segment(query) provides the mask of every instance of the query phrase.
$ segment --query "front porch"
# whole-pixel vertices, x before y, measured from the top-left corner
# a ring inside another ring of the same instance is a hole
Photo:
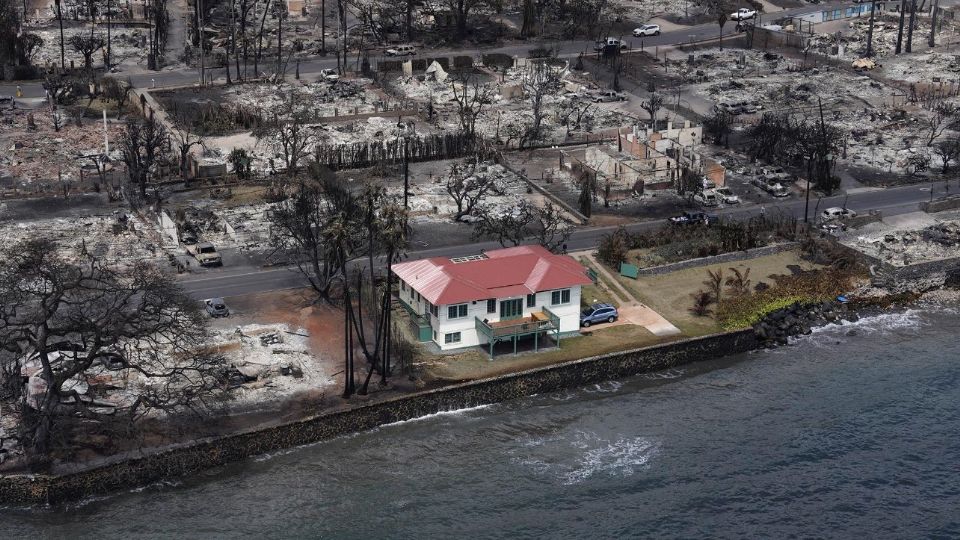
[[[533,352],[539,351],[542,342],[555,342],[556,346],[560,347],[560,318],[545,307],[540,312],[535,312],[521,318],[491,322],[475,318],[475,325],[478,336],[485,336],[487,340],[486,347],[491,358],[494,357],[495,347],[498,343],[507,342],[512,342],[513,355],[518,353],[518,342],[521,337],[533,335]]]

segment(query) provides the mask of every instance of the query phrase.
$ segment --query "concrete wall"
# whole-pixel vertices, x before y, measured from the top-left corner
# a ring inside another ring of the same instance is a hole
[[[330,413],[276,427],[205,441],[81,472],[62,476],[30,475],[0,477],[0,504],[14,505],[56,503],[80,499],[93,495],[143,485],[166,478],[183,476],[269,452],[289,448],[443,411],[494,403],[586,385],[749,351],[759,346],[751,329],[581,359],[514,374],[441,388]]]
[[[921,210],[927,213],[933,213],[960,208],[960,195],[954,195],[931,201],[920,202],[919,206]]]

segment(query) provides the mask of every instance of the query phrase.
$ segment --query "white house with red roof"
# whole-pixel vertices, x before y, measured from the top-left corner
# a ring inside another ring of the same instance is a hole
[[[410,261],[393,265],[393,271],[399,279],[399,298],[419,323],[422,341],[431,340],[444,350],[488,344],[491,353],[496,342],[512,342],[515,349],[518,341],[525,338],[533,341],[535,349],[546,338],[559,339],[561,334],[579,331],[581,287],[592,283],[584,267],[572,257],[554,254],[540,245],[527,245],[491,251],[474,256],[449,258],[439,257]]]

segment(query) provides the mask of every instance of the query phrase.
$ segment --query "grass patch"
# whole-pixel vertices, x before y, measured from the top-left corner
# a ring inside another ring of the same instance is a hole
[[[578,259],[581,264],[592,269],[597,274],[599,283],[603,289],[606,289],[606,294],[611,300],[600,300],[603,301],[607,301],[617,306],[619,303],[613,300],[613,293],[609,292],[617,290],[613,282],[611,282],[605,273],[601,272],[591,260],[585,257],[579,257]],[[587,297],[587,294],[582,294],[582,298]],[[586,287],[583,292],[586,293]]]
[[[478,348],[470,349],[454,355],[443,355],[425,354],[419,358],[419,365],[424,379],[433,381],[456,382],[490,377],[542,367],[593,356],[663,343],[679,339],[680,336],[665,338],[657,337],[643,327],[631,325],[619,325],[606,328],[597,328],[589,334],[561,339],[561,347],[534,353],[524,353],[516,355],[500,355],[491,360],[487,354]]]
[[[769,285],[773,281],[770,276],[792,274],[790,267],[798,267],[804,271],[818,267],[801,258],[797,251],[787,251],[755,258],[743,261],[718,264],[681,270],[654,276],[641,276],[636,280],[618,275],[619,280],[636,298],[656,311],[682,331],[685,336],[698,336],[717,332],[725,328],[715,318],[697,316],[688,311],[693,304],[692,294],[707,287],[702,283],[707,279],[707,270],[722,270],[726,276],[731,274],[729,268],[736,268],[742,272],[749,268],[751,269],[752,286],[761,281]]]

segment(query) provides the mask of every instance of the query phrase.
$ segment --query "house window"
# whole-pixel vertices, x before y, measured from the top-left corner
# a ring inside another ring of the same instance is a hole
[[[536,306],[536,294],[528,294],[526,297],[526,306],[531,308]]]
[[[402,291],[406,291],[406,284],[405,282],[401,280],[400,283],[401,292]]]
[[[429,305],[429,310],[432,315],[436,317],[440,316],[438,315],[439,311],[438,306],[430,304]]]
[[[458,305],[452,305],[448,306],[448,319],[453,319],[466,317],[468,312],[468,304],[460,304]]]
[[[461,342],[461,332],[456,332],[450,333],[445,334],[444,338],[445,344],[457,343]]]
[[[566,304],[570,302],[570,289],[564,289],[560,290],[552,291],[551,296],[551,304],[554,305]]]
[[[416,301],[419,302],[421,301],[421,296],[419,292],[417,292],[416,297]]]
[[[496,299],[488,299],[487,302],[487,313],[495,313],[497,309],[497,304]]]

